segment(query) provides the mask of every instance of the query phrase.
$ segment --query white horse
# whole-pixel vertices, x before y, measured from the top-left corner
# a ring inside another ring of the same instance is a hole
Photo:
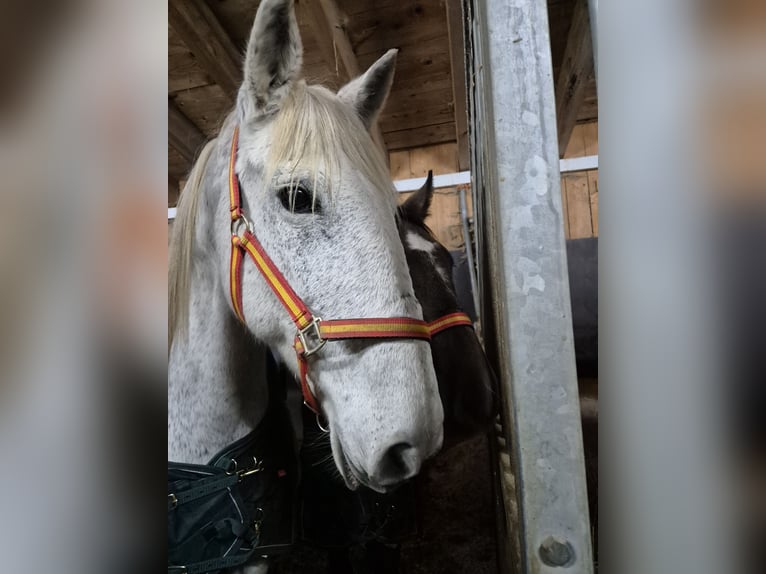
[[[398,317],[422,319],[396,225],[396,196],[384,163],[368,132],[385,100],[392,81],[396,52],[390,51],[336,94],[318,86],[307,86],[300,78],[302,48],[292,0],[264,0],[258,10],[246,53],[244,77],[235,108],[217,137],[204,148],[182,195],[172,241],[169,283],[170,329],[168,416],[168,458],[178,462],[201,463],[257,426],[268,404],[263,345],[271,347],[298,377],[299,369],[293,345],[297,328],[252,261],[244,261],[241,283],[244,324],[238,319],[230,296],[232,235],[228,185],[230,151],[235,126],[240,128],[235,170],[241,184],[242,202],[255,234],[285,278],[316,315],[327,319]],[[416,474],[424,461],[441,447],[443,414],[428,341],[409,339],[386,339],[375,341],[331,341],[309,359],[311,390],[328,422],[335,465],[350,489],[362,484],[382,492]]]

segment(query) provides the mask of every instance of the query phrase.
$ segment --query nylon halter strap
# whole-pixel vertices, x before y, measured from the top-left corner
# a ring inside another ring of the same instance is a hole
[[[239,181],[235,170],[238,145],[239,127],[236,126],[232,139],[229,168],[229,182],[232,246],[230,270],[230,289],[233,308],[240,321],[245,322],[242,303],[242,267],[245,255],[249,255],[268,284],[290,316],[297,329],[294,345],[299,367],[301,388],[305,404],[313,411],[319,415],[319,405],[308,383],[308,357],[320,350],[328,340],[336,340],[360,338],[369,339],[381,339],[404,338],[428,340],[435,334],[452,327],[472,324],[470,318],[462,313],[453,313],[442,317],[431,323],[407,317],[324,320],[314,315],[296,293],[265,251],[256,237],[251,223],[242,211]]]

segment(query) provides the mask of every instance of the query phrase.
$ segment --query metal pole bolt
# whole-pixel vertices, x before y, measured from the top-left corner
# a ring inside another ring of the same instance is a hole
[[[558,567],[569,566],[574,563],[574,550],[568,541],[552,536],[548,536],[541,544],[539,548],[539,554],[542,561],[549,566]]]

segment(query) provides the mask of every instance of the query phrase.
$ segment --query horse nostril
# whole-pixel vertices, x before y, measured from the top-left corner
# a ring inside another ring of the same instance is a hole
[[[376,473],[381,485],[387,486],[392,485],[412,477],[418,472],[420,468],[421,460],[417,449],[409,443],[404,442],[400,442],[388,448],[381,459]]]

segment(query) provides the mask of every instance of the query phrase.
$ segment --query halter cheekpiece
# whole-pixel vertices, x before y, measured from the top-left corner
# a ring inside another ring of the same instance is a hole
[[[400,338],[430,340],[433,335],[451,327],[472,325],[470,318],[464,313],[450,313],[430,323],[409,317],[373,318],[326,320],[314,315],[291,287],[286,279],[269,257],[256,237],[252,223],[242,211],[239,181],[235,169],[238,146],[239,126],[233,132],[229,168],[229,182],[232,246],[230,272],[230,286],[232,303],[236,314],[241,321],[245,322],[242,304],[242,268],[245,252],[249,255],[268,284],[290,316],[297,329],[294,344],[300,375],[300,383],[305,404],[313,411],[319,415],[319,405],[308,384],[308,357],[318,352],[328,340],[355,339],[389,339]]]

